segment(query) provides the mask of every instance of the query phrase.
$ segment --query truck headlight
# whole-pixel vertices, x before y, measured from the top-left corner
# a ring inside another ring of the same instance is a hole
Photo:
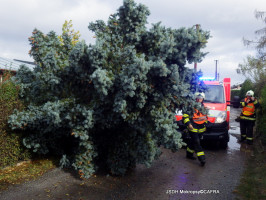
[[[225,121],[226,121],[227,115],[226,111],[220,111],[217,116],[215,120],[215,123],[221,123]]]

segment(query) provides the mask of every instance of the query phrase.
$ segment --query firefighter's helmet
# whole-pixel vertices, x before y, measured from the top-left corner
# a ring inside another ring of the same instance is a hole
[[[197,98],[200,99],[205,99],[205,94],[204,93],[196,92],[195,94],[196,100]]]
[[[254,92],[252,90],[248,90],[250,91],[247,91],[246,96],[250,96],[253,97],[254,96]]]

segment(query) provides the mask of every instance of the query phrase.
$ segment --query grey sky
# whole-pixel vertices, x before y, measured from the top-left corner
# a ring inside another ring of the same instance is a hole
[[[254,54],[255,52],[253,48],[244,47],[242,40],[243,37],[251,39],[255,38],[254,31],[263,27],[263,23],[254,17],[254,10],[266,11],[266,0],[162,0],[135,0],[135,2],[144,4],[148,7],[151,13],[148,19],[149,23],[156,23],[161,21],[164,26],[173,28],[190,27],[199,23],[204,30],[210,31],[212,37],[209,41],[204,51],[209,52],[202,62],[198,64],[198,69],[202,70],[206,76],[214,76],[215,70],[215,60],[218,60],[218,71],[220,75],[220,80],[225,77],[231,77],[233,84],[242,82],[245,78],[236,73],[236,68],[248,54]],[[28,54],[30,47],[28,38],[35,27],[45,33],[54,30],[57,34],[61,34],[61,29],[65,20],[72,20],[73,26],[75,30],[79,30],[82,38],[88,43],[94,43],[93,34],[87,29],[89,22],[99,19],[107,20],[110,14],[115,13],[118,8],[122,5],[123,0],[25,0],[0,0],[0,57],[12,59],[20,59],[32,61]],[[188,66],[193,68],[193,65]]]

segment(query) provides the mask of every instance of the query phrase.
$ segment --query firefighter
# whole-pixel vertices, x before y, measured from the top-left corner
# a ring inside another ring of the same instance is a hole
[[[256,118],[255,113],[256,115],[255,110],[259,105],[259,104],[256,98],[254,98],[254,93],[252,90],[248,90],[246,94],[246,98],[240,102],[241,108],[242,106],[242,111],[240,115],[240,125],[241,137],[240,142],[247,141],[247,144],[253,144],[253,127],[255,123]]]
[[[183,114],[183,122],[187,127],[190,136],[190,140],[187,142],[188,144],[186,152],[186,157],[193,160],[197,159],[193,156],[194,152],[196,153],[197,157],[200,162],[202,166],[204,166],[206,161],[204,152],[200,144],[200,139],[205,131],[206,131],[206,124],[208,123],[207,116],[203,114],[196,109],[194,109],[194,113],[192,117],[187,114]],[[205,106],[203,104],[204,97],[205,99],[205,94],[203,93],[196,93],[196,101],[199,102],[201,106]]]

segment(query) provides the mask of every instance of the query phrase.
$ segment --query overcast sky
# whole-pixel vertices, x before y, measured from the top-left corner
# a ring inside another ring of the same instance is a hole
[[[265,25],[254,17],[255,10],[266,11],[266,0],[135,0],[135,2],[144,4],[148,7],[151,13],[148,19],[149,24],[161,21],[163,26],[174,28],[187,27],[191,27],[196,24],[200,24],[203,29],[210,32],[212,37],[207,44],[207,48],[203,51],[209,52],[202,62],[197,64],[198,68],[202,70],[205,76],[215,76],[215,60],[218,60],[218,71],[220,75],[220,80],[226,77],[231,77],[233,84],[244,82],[245,77],[237,74],[236,71],[238,64],[243,62],[244,58],[249,54],[254,55],[256,50],[244,46],[242,41],[243,37],[250,39],[255,39],[254,31],[261,28]],[[73,26],[76,31],[80,31],[82,39],[86,40],[87,44],[94,43],[93,35],[87,28],[89,23],[98,19],[106,21],[111,14],[115,13],[122,4],[124,0],[0,0],[0,57],[12,59],[20,59],[30,61],[34,61],[28,54],[30,47],[28,39],[35,27],[44,33],[54,30],[59,36],[62,32],[62,26],[65,20],[72,20]],[[193,65],[188,66],[193,68]]]

